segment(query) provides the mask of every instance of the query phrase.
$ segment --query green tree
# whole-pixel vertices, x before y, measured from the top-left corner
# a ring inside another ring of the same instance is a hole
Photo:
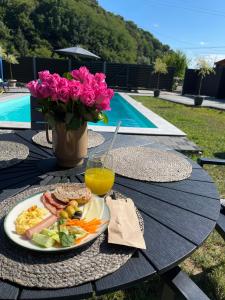
[[[162,59],[158,57],[158,59],[157,57],[154,63],[154,73],[158,74],[157,75],[157,89],[159,89],[159,86],[160,74],[166,74],[168,73],[167,69],[167,65],[166,64]]]
[[[208,61],[204,58],[199,58],[197,61],[197,71],[200,77],[200,82],[199,86],[198,95],[201,95],[201,91],[203,78],[204,78],[208,75],[209,75],[216,72],[214,70],[213,68]]]
[[[86,48],[94,52],[104,60],[113,62],[151,64],[157,56],[161,56],[171,49],[166,45],[164,45],[150,33],[142,29],[138,28],[136,24],[130,21],[126,22],[122,17],[106,11],[100,7],[97,1],[93,0],[22,0],[9,0],[0,6],[0,40],[8,52],[15,53],[19,56],[30,55],[39,55],[49,56],[53,49],[57,49],[81,44]]]
[[[178,50],[175,52],[170,52],[166,53],[163,57],[163,61],[167,64],[168,67],[174,67],[175,69],[175,76],[180,78],[183,79],[184,77],[185,71],[187,67],[188,63],[188,60],[186,56],[182,51]]]
[[[29,53],[29,44],[24,35],[21,29],[19,28],[16,33],[14,40],[14,45],[17,50],[21,56],[27,56]]]
[[[16,57],[17,56],[15,56],[11,54],[5,54],[3,58],[5,61],[9,63],[10,73],[10,78],[13,79],[12,66],[13,64],[17,64],[19,63]]]

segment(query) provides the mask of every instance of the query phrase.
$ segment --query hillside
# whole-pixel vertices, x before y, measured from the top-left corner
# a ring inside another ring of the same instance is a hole
[[[0,44],[9,51],[21,56],[29,56],[33,55],[37,56],[50,57],[53,49],[57,49],[72,46],[79,44],[99,55],[102,59],[113,62],[130,63],[143,63],[148,64],[152,62],[156,56],[169,50],[169,46],[163,44],[150,33],[139,28],[131,21],[126,21],[120,16],[107,12],[98,5],[97,1],[93,0],[0,0]]]

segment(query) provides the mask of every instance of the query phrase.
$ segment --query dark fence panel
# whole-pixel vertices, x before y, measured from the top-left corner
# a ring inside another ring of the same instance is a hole
[[[27,82],[33,79],[34,78],[33,67],[33,58],[31,57],[22,57],[18,59],[19,64],[12,65],[12,67],[13,79],[17,79],[20,82]],[[10,71],[9,64],[4,61],[3,60],[4,79],[10,79]]]
[[[36,58],[36,73],[40,72],[38,71],[48,70],[52,73],[58,73],[61,75],[69,70],[69,61],[67,60],[56,59],[48,58]],[[37,74],[36,75],[37,77]]]
[[[172,91],[174,75],[175,73],[175,68],[168,68],[168,73],[166,74],[160,74],[159,79],[159,89],[164,90]],[[158,75],[153,73],[151,73],[151,76],[149,80],[149,84],[148,88],[151,89],[155,89],[157,86]]]
[[[127,73],[128,69],[126,64],[108,63],[106,65],[106,71],[105,69],[107,84],[111,87],[126,88],[127,86],[128,79],[127,78]]]
[[[220,67],[222,68],[217,68],[216,67],[214,75],[213,73],[205,77],[202,82],[201,93],[201,95],[204,95],[219,98],[225,98],[225,68]],[[182,93],[185,94],[190,94],[194,95],[198,94],[199,90],[200,82],[200,77],[198,74],[197,70],[193,69],[187,69],[185,75],[183,86],[183,90]]]
[[[183,87],[183,89],[182,93],[185,94],[197,94],[198,92],[199,80],[198,75],[195,69],[186,69],[184,80]]]
[[[148,65],[128,65],[129,76],[128,77],[128,86],[131,88],[136,88],[140,87],[143,88],[150,88],[151,85],[151,81],[154,80],[154,76],[152,74],[153,70],[153,67]]]
[[[100,61],[88,61],[84,62],[80,61],[79,62],[75,60],[71,60],[71,69],[76,69],[82,66],[86,66],[90,71],[91,73],[102,72],[103,72],[103,68],[104,62]]]
[[[221,68],[220,69],[221,75],[220,80],[220,84],[218,88],[217,95],[217,97],[221,99],[225,99],[225,67]]]
[[[136,89],[140,88],[145,89],[153,89],[157,87],[157,75],[153,74],[153,70],[152,66],[148,65],[123,64],[115,63],[109,63],[101,61],[78,61],[73,59],[69,60],[68,59],[38,58],[25,57],[19,59],[19,65],[13,65],[13,77],[18,80],[25,83],[29,81],[37,78],[39,71],[48,70],[52,73],[58,73],[61,75],[66,72],[84,65],[93,73],[100,72],[104,72],[106,75],[106,81],[109,86],[113,88],[124,89]],[[160,80],[159,89],[172,91],[174,74],[175,68],[168,68],[168,74],[160,75]],[[5,78],[10,78],[8,64],[4,62]]]
[[[212,97],[217,96],[218,91],[220,83],[222,73],[222,69],[217,69],[214,74],[211,74],[205,77],[202,82],[201,94],[203,95],[212,96]]]

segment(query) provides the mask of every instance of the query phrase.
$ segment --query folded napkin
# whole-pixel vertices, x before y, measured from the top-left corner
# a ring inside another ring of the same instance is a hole
[[[106,197],[106,202],[109,208],[111,216],[108,228],[108,242],[110,243],[124,245],[137,248],[146,249],[145,241],[144,240],[142,231],[141,231],[136,211],[136,209],[132,200],[128,198],[124,199],[118,199],[114,200],[110,197]]]

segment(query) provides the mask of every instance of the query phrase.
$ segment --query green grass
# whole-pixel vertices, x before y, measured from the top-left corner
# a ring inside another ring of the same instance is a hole
[[[134,98],[153,111],[173,124],[186,133],[188,138],[194,142],[203,149],[203,156],[212,157],[219,153],[221,157],[225,157],[225,112],[204,108],[189,107],[169,102],[152,97],[146,96],[135,96]],[[181,266],[209,297],[214,300],[225,300],[225,243],[215,230],[203,245],[190,257],[183,262]],[[151,280],[138,285],[128,290],[106,295],[95,299],[104,300],[155,300],[159,298],[162,283],[157,276]],[[214,180],[221,195],[225,198],[225,167],[207,166],[207,170]],[[197,159],[197,155],[190,155],[193,160]]]
[[[134,98],[153,111],[173,124],[186,133],[188,138],[197,144],[203,151],[203,156],[210,157],[218,156],[225,158],[225,113],[222,111],[204,108],[190,107],[165,101],[152,97],[146,97],[136,96]],[[182,264],[183,268],[193,279],[208,295],[212,299],[225,300],[225,243],[215,230],[203,245],[189,258]],[[206,168],[208,172],[213,178],[222,197],[225,197],[225,168],[218,166],[208,166]],[[192,159],[196,159],[197,155],[191,155]]]

